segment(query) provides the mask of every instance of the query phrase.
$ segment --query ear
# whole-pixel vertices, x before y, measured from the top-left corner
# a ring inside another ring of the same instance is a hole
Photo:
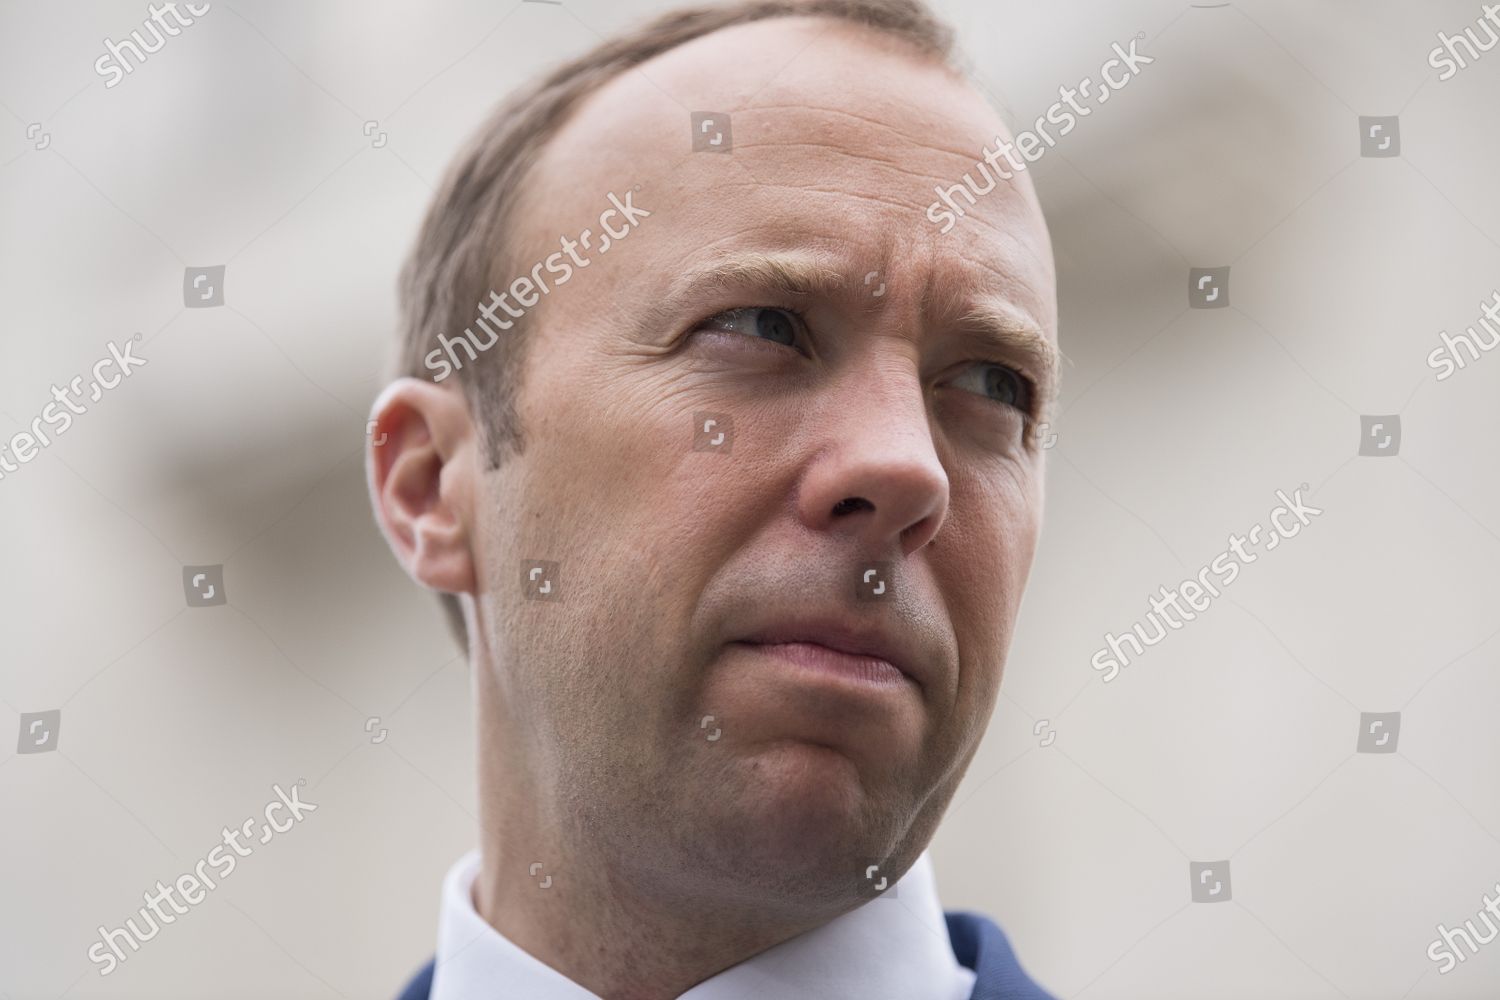
[[[453,383],[445,386],[406,376],[385,387],[372,407],[366,455],[367,476],[374,513],[385,537],[402,568],[417,582],[436,591],[473,594],[476,588],[475,557],[471,549],[469,527],[473,508],[475,431],[462,389]]]

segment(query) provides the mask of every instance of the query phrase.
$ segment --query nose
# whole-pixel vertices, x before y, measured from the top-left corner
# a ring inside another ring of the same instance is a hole
[[[803,475],[797,500],[798,516],[813,530],[848,534],[868,553],[898,552],[905,557],[932,540],[947,515],[949,480],[936,452],[920,379],[907,359],[888,358],[861,366],[861,372],[836,386],[830,385],[811,417],[817,423],[816,450]]]

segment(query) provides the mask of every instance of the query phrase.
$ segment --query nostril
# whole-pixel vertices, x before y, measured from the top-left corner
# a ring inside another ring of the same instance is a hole
[[[833,516],[840,516],[858,509],[862,506],[866,506],[873,509],[873,505],[863,498],[857,497],[848,497],[838,502],[833,508],[832,512]]]

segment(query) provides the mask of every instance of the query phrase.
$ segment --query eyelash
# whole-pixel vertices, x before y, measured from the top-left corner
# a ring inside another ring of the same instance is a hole
[[[993,359],[973,358],[965,360],[966,364],[989,365],[1009,371],[1020,381],[1027,405],[1014,407],[1021,412],[1028,429],[1036,418],[1037,388],[1035,381],[1018,368]],[[811,327],[804,315],[797,307],[787,306],[754,305],[750,306],[739,306],[719,311],[700,322],[697,327],[702,328],[712,320],[738,312],[762,309],[772,309],[791,315],[802,333],[808,331]],[[756,337],[748,339],[762,340],[773,347],[779,346],[801,351],[796,347]],[[989,402],[1002,406],[1013,405],[981,396]]]

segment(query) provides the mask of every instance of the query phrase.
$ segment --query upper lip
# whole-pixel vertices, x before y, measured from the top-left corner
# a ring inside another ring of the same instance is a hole
[[[921,684],[923,679],[920,669],[921,657],[916,646],[908,637],[879,624],[856,624],[836,618],[784,618],[771,622],[741,637],[736,641],[759,644],[802,642],[814,643],[843,652],[883,659],[895,666],[912,681]]]

